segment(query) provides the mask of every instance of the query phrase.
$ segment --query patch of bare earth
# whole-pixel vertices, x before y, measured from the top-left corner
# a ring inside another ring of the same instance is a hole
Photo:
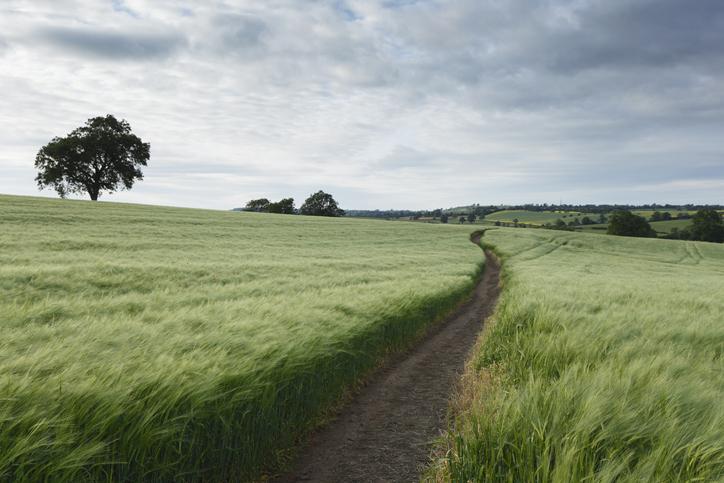
[[[483,276],[474,291],[472,298],[431,331],[419,345],[378,372],[326,427],[312,435],[300,453],[291,472],[276,479],[279,482],[404,482],[417,481],[428,462],[432,444],[446,429],[446,414],[449,400],[483,325],[483,321],[493,312],[499,292],[499,262],[495,256],[486,252],[486,264]],[[479,244],[479,235],[472,241]]]

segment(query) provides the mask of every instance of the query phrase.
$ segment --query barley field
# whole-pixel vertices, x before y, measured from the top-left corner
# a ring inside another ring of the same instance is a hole
[[[724,272],[724,246],[712,243],[599,236],[586,234],[502,228],[488,230],[483,240],[503,258],[503,293],[494,319],[490,322],[469,365],[456,404],[457,416],[431,475],[442,481],[519,482],[662,482],[721,481],[724,476]]]
[[[324,418],[325,411],[389,352],[408,346],[431,322],[443,315],[469,293],[483,261],[482,252],[468,241],[468,229],[435,225],[196,210],[6,196],[0,199],[0,481],[237,481],[257,477],[263,469],[281,465],[300,436]]]

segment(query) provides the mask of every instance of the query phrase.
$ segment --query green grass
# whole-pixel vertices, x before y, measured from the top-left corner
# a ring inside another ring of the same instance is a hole
[[[723,481],[724,475],[724,319],[724,246],[710,243],[594,236],[586,234],[535,230],[489,229],[483,241],[492,245],[504,260],[504,290],[495,317],[469,367],[468,384],[454,429],[447,442],[447,454],[436,468],[438,478],[451,481],[634,482]]]
[[[238,481],[258,475],[262,468],[277,465],[305,430],[316,424],[347,389],[375,366],[386,353],[404,347],[469,292],[482,262],[480,250],[468,241],[469,229],[435,225],[210,211],[0,196],[0,481]]]
[[[575,212],[551,211],[505,210],[486,215],[485,220],[489,222],[502,221],[500,222],[513,223],[513,219],[518,219],[519,223],[538,225],[543,225],[547,223],[555,223],[557,219],[562,219],[567,222],[571,221],[577,217],[580,219],[584,216],[588,216],[595,220],[598,215]]]
[[[659,234],[670,234],[673,228],[680,230],[687,228],[691,226],[692,222],[691,220],[668,220],[666,221],[650,222],[651,227]]]
[[[633,210],[632,213],[644,217],[648,220],[655,212],[655,211],[659,211],[661,213],[669,212],[672,216],[672,217],[676,217],[679,213],[686,213],[693,216],[696,212],[696,210],[684,210],[686,209],[681,210],[671,209],[670,210],[664,209],[658,210]]]
[[[669,220],[665,221],[649,222],[650,226],[661,236],[671,233],[673,228],[680,230],[687,228],[691,226],[692,220],[688,219],[684,219],[682,220]],[[594,224],[592,225],[585,225],[576,227],[577,230],[584,232],[606,234],[608,224]]]

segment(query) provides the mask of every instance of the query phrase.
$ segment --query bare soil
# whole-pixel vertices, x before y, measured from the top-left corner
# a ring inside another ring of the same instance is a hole
[[[420,473],[428,463],[432,443],[446,430],[446,414],[450,395],[463,370],[465,362],[482,328],[484,320],[493,312],[499,292],[499,262],[495,256],[486,251],[486,263],[484,273],[470,300],[462,305],[444,321],[439,324],[413,349],[377,372],[360,391],[327,426],[312,435],[300,454],[290,473],[277,478],[276,482],[404,482],[419,481]],[[479,243],[480,235],[475,235],[471,241]]]

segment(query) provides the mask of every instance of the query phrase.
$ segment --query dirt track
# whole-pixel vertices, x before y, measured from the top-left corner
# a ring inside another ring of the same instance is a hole
[[[417,347],[378,372],[360,392],[329,425],[312,436],[300,454],[292,472],[275,480],[279,482],[311,481],[316,482],[403,482],[418,481],[420,471],[429,461],[430,445],[445,427],[445,418],[448,401],[453,387],[458,379],[468,355],[482,327],[483,320],[492,313],[499,293],[499,264],[495,257],[486,252],[486,266],[483,277],[476,287],[472,298],[438,326]],[[479,243],[479,235],[472,242]]]

